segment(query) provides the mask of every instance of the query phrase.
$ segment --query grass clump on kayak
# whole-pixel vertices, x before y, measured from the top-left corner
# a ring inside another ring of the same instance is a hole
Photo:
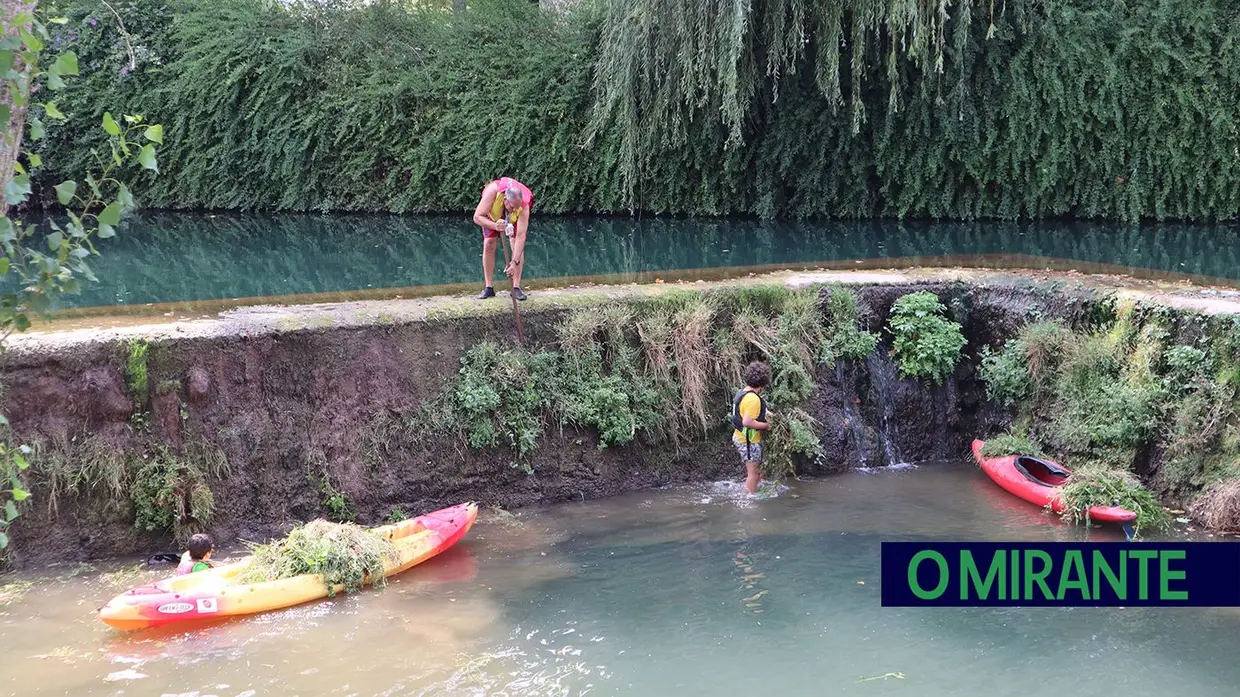
[[[1118,506],[1137,513],[1137,518],[1133,525],[1137,532],[1145,528],[1163,529],[1169,522],[1169,517],[1161,505],[1132,473],[1090,462],[1074,470],[1067,483],[1063,486],[1061,496],[1064,507],[1063,516],[1075,523],[1085,520],[1090,506]]]
[[[387,583],[383,575],[386,561],[396,558],[396,550],[392,543],[374,532],[350,523],[335,523],[318,519],[294,529],[285,539],[254,547],[251,561],[239,580],[243,583],[256,583],[294,577],[306,574],[323,574],[329,597],[335,596],[335,585],[343,585],[347,592],[357,592],[369,581],[379,588]]]
[[[983,457],[992,458],[1015,455],[1043,458],[1047,457],[1046,453],[1028,438],[1012,434],[1004,434],[986,441],[982,448]]]

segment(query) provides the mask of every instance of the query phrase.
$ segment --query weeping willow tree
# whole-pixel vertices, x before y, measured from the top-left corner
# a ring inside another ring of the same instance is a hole
[[[905,88],[901,64],[908,62],[919,74],[922,93],[942,88],[948,37],[961,52],[973,28],[973,0],[761,0],[600,0],[605,9],[593,84],[596,100],[587,129],[587,142],[610,129],[620,129],[620,176],[630,193],[653,156],[688,144],[693,121],[716,114],[726,131],[726,148],[741,147],[754,101],[768,97],[773,104],[780,96],[781,78],[811,69],[816,86],[831,112],[851,108],[851,134],[857,134],[867,116],[862,91],[869,70],[884,69],[888,86],[887,108],[898,111]],[[997,12],[1010,13],[1018,26],[1023,26],[1030,7],[1039,0],[1002,0]],[[995,34],[995,0],[986,0],[986,38]]]
[[[48,124],[43,171],[33,183],[36,193],[54,202],[54,185],[89,168],[102,112],[133,109],[167,124],[170,146],[160,162],[162,175],[144,197],[148,206],[175,209],[432,212],[468,215],[482,186],[496,176],[516,176],[536,191],[538,214],[582,212],[818,219],[888,217],[968,220],[1034,218],[1236,220],[1240,207],[1240,19],[1234,0],[821,0],[572,0],[565,12],[543,12],[526,0],[469,0],[462,22],[448,0],[128,0],[110,11],[95,0],[63,0],[83,76],[57,97],[68,124]],[[123,50],[117,15],[133,43],[137,63]]]

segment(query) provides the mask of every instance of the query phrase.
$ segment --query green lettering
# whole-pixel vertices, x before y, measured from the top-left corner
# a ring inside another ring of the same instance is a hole
[[[1027,569],[1025,580],[1025,600],[1031,600],[1033,596],[1033,584],[1037,584],[1041,587],[1044,598],[1049,599],[1054,597],[1044,580],[1051,570],[1051,556],[1042,550],[1025,550],[1025,565]],[[1038,559],[1042,561],[1044,567],[1039,571],[1033,571],[1033,559]]]
[[[908,570],[908,577],[909,587],[917,597],[924,600],[937,598],[942,595],[949,583],[949,569],[945,558],[938,552],[931,550],[924,550],[914,555],[910,562]],[[932,559],[939,567],[939,581],[933,590],[928,592],[921,587],[917,579],[917,572],[919,564],[926,559]]]
[[[1006,581],[1005,577],[1006,561],[1006,550],[1000,550],[992,557],[984,582],[980,578],[979,571],[971,552],[964,550],[961,554],[962,573],[960,590],[961,600],[968,600],[970,586],[977,590],[977,599],[984,600],[988,598],[992,585],[998,577],[998,591],[999,599],[1005,599],[1006,593]]]
[[[1093,554],[1093,576],[1094,598],[1101,599],[1101,583],[1100,572],[1107,577],[1110,585],[1119,600],[1127,600],[1126,574],[1127,568],[1125,551],[1121,551],[1119,574],[1117,578],[1104,553],[1097,550]]]
[[[1011,585],[1010,598],[1013,600],[1021,600],[1019,589],[1020,571],[1020,552],[1014,551],[1010,558],[1012,562],[1011,579]]]
[[[1174,559],[1185,559],[1187,553],[1183,550],[1160,551],[1160,600],[1188,600],[1188,591],[1170,591],[1169,586],[1169,580],[1186,580],[1186,571],[1180,570],[1172,572],[1169,568],[1169,560]]]
[[[1071,588],[1079,591],[1083,600],[1090,600],[1090,591],[1085,572],[1080,550],[1069,550],[1065,557],[1065,564],[1061,572],[1057,596],[1057,600],[1063,600],[1067,590]],[[1069,573],[1075,570],[1074,580],[1069,578]]]
[[[1140,560],[1139,571],[1139,593],[1138,597],[1143,600],[1148,599],[1149,595],[1148,587],[1149,585],[1149,561],[1156,557],[1158,553],[1152,550],[1128,551],[1129,558]]]

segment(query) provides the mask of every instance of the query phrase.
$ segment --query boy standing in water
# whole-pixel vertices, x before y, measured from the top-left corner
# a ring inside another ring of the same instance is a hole
[[[746,491],[752,494],[756,494],[761,480],[762,446],[762,431],[770,430],[770,425],[767,421],[768,413],[765,403],[760,393],[770,383],[771,373],[769,366],[762,362],[752,362],[744,369],[743,376],[746,386],[736,394],[732,405],[733,443],[746,467]]]

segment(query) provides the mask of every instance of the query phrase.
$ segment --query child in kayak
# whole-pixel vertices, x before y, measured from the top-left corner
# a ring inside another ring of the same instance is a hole
[[[769,412],[760,393],[771,381],[771,370],[764,362],[752,362],[744,369],[743,377],[747,386],[736,394],[732,405],[733,442],[746,468],[745,491],[756,495],[761,480],[762,446],[762,432],[771,429],[767,418],[774,413]]]
[[[177,575],[183,575],[212,568],[214,564],[209,560],[213,550],[213,539],[208,535],[199,533],[192,536],[188,541],[187,550],[182,556],[177,571]]]

